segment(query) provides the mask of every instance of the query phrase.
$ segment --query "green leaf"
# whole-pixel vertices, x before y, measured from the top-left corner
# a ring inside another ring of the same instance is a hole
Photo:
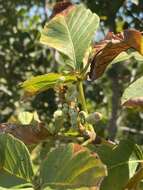
[[[9,188],[17,185],[26,183],[27,182],[23,179],[17,177],[13,175],[12,175],[9,173],[5,171],[0,169],[0,186],[2,187]]]
[[[143,107],[143,77],[141,77],[138,79],[129,86],[124,92],[122,98],[122,105],[128,107],[137,107],[135,106]]]
[[[96,149],[102,161],[107,165],[108,171],[108,176],[104,178],[104,179],[101,185],[101,190],[123,190],[128,181],[134,174],[136,170],[138,163],[141,162],[136,156],[135,151],[136,147],[134,143],[130,141],[124,140],[120,142],[120,144],[112,148],[108,147],[104,145]]]
[[[125,61],[131,58],[131,55],[126,52],[122,52],[114,59],[112,59],[114,60],[110,63],[113,64],[120,62]]]
[[[22,190],[34,190],[34,188],[14,188],[16,187],[8,188],[0,187],[0,190],[19,190],[17,189]]]
[[[135,152],[138,158],[138,159],[143,160],[143,150],[142,146],[136,144],[135,147]]]
[[[75,70],[76,70],[80,71],[83,67],[82,62],[86,51],[90,44],[94,34],[99,24],[99,17],[95,14],[92,13],[92,12],[81,5],[75,5],[75,7],[70,10],[67,14],[59,14],[57,15],[45,25],[44,29],[41,35],[40,42],[49,46],[57,50],[65,55],[69,58],[68,64]]]
[[[1,159],[0,168],[8,172],[9,173],[18,177],[24,179],[29,182],[33,181],[32,180],[33,174],[32,164],[30,160],[30,156],[27,148],[24,143],[19,140],[15,138],[11,135],[7,134],[0,134],[0,153]]]
[[[133,57],[138,61],[139,61],[143,62],[143,55],[142,55],[138,52],[133,52],[131,53],[132,57]]]
[[[50,88],[54,88],[56,85],[63,84],[71,83],[72,82],[77,81],[77,77],[74,75],[67,75],[55,73],[48,73],[50,74],[39,75],[41,76],[32,77],[31,79],[27,80],[21,84],[21,86],[25,91],[27,96],[30,95],[34,95],[41,92],[46,90]]]
[[[28,184],[26,183],[27,184],[22,184],[14,186],[8,187],[4,188],[6,187],[1,187],[0,185],[0,190],[34,190],[33,185],[29,183]]]
[[[143,57],[139,52],[135,51],[136,52],[127,53],[129,52],[123,52],[118,55],[111,63],[111,64],[115,64],[116,63],[125,61],[130,59],[133,58],[138,61],[143,62]]]
[[[29,183],[27,183],[18,185],[12,187],[12,189],[19,190],[17,189],[24,190],[34,190],[33,185]]]
[[[63,148],[58,148],[49,153],[46,160],[42,163],[41,172],[41,178],[43,186],[44,187],[51,186],[49,187],[61,189],[76,188],[81,187],[96,186],[107,173],[106,172],[106,168],[95,153],[91,154],[89,150],[79,145],[75,144],[70,144]]]

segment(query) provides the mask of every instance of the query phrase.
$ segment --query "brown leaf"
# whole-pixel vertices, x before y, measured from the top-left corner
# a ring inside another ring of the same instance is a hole
[[[74,7],[74,6],[70,1],[66,0],[64,0],[64,1],[56,3],[53,9],[53,12],[50,18],[52,18],[56,16],[57,14],[61,14],[65,15],[70,11],[68,10],[72,10],[70,9]]]
[[[73,153],[75,154],[81,151],[86,151],[88,149],[86,148],[85,147],[78,144],[74,144],[73,147]]]
[[[45,140],[49,135],[48,131],[47,130],[42,123],[39,123],[38,126],[28,125],[22,125],[7,123],[3,123],[5,124],[0,124],[0,133],[9,133],[11,134],[22,141],[26,144],[36,144],[43,140]]]
[[[137,50],[139,53],[143,54],[142,43],[143,43],[142,38],[142,32],[135,30],[131,29],[133,30],[129,29],[131,30],[125,30],[124,33],[124,37],[125,43],[126,43],[131,47]]]
[[[73,151],[74,155],[80,152],[87,151],[88,151],[88,148],[85,147],[79,144],[73,144]],[[91,155],[97,159],[99,159],[99,157],[97,153],[93,152],[91,152]]]
[[[94,80],[100,77],[104,72],[106,68],[112,60],[122,52],[128,50],[129,48],[133,48],[139,52],[143,55],[143,44],[142,46],[143,40],[142,33],[136,30],[132,29],[128,30],[125,30],[124,32],[116,34],[116,35],[111,32],[108,33],[105,39],[100,42],[95,44],[94,49],[94,54],[93,58],[91,62],[91,67],[90,71],[89,76],[91,80]]]
[[[143,108],[143,97],[138,97],[140,98],[136,98],[130,99],[123,104],[123,106],[128,107],[134,107]]]

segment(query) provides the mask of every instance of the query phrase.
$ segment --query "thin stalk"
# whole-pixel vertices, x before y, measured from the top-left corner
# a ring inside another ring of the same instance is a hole
[[[79,100],[81,104],[83,111],[88,112],[87,109],[85,98],[84,94],[83,85],[82,81],[79,81],[77,85],[78,85],[79,96]]]
[[[87,114],[88,112],[86,104],[85,95],[84,97],[83,82],[81,81],[79,81],[78,84],[77,88],[78,87],[79,96],[79,100],[81,104],[82,108],[82,110],[86,112]],[[96,134],[92,125],[90,125],[91,129],[91,130],[93,134],[92,133],[93,139],[92,137],[83,143],[82,145],[84,145],[84,146],[92,142],[94,145],[94,141],[97,137]],[[98,136],[98,138],[100,142],[99,144],[105,144],[110,147],[114,147],[115,145],[114,143],[109,141],[105,140],[102,138]]]
[[[81,104],[82,108],[82,110],[86,112],[87,113],[88,113],[87,106],[86,107],[86,102],[84,94],[83,85],[82,81],[80,80],[78,83],[79,100]],[[89,131],[88,132],[89,139],[85,141],[82,145],[85,146],[90,143],[94,141],[96,137],[96,134],[92,125],[90,125],[90,131],[89,128],[89,124],[88,127],[86,125],[82,127],[84,127],[84,133],[85,132]],[[83,132],[83,131],[81,132],[82,134]]]
[[[136,173],[129,181],[125,188],[125,189],[130,190],[137,190],[138,188],[139,183],[143,178],[143,168],[140,168]]]
[[[90,63],[87,63],[85,67],[81,73],[82,74],[80,74],[82,79],[86,79],[85,78],[87,75],[87,71],[90,65]]]

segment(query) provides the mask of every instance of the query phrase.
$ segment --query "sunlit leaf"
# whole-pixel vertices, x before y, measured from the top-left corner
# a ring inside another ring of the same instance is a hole
[[[138,169],[134,175],[128,182],[126,185],[126,189],[133,189],[133,190],[137,188],[139,185],[139,184],[143,178],[143,170],[141,167],[139,168]],[[139,160],[141,160],[143,163],[143,150],[141,146],[137,145],[136,144],[136,148],[135,152]]]
[[[50,186],[53,188],[63,189],[74,188],[82,187],[95,186],[99,184],[104,176],[107,174],[105,165],[102,163],[96,153],[92,153],[87,149],[79,145],[75,144],[70,144],[63,148],[58,148],[49,153],[46,160],[42,163],[41,172],[41,178],[43,186],[43,187]]]
[[[15,123],[19,123],[23,125],[28,125],[34,123],[34,124],[37,123],[41,123],[41,122],[38,115],[36,111],[32,112],[25,111],[21,111],[20,113],[19,111],[17,118],[14,119],[16,120]]]
[[[54,88],[56,85],[72,83],[72,82],[77,81],[77,77],[74,75],[67,75],[55,73],[51,73],[47,74],[33,77],[31,79],[27,80],[21,84],[21,86],[24,90],[26,92],[25,96],[29,96],[34,95],[41,92],[46,90],[50,88]]]
[[[124,61],[129,60],[131,58],[133,58],[138,61],[143,62],[143,57],[140,53],[136,52],[130,52],[132,53],[125,52],[120,53],[115,59],[112,59],[114,60],[110,63],[113,64]]]
[[[134,82],[127,88],[126,89],[123,94],[122,99],[122,105],[128,107],[143,107],[143,77],[142,77],[138,79]]]
[[[32,122],[33,118],[33,113],[27,112],[20,112],[18,115],[18,120],[19,120],[21,124],[26,125],[30,124]]]
[[[27,180],[27,181],[31,182],[33,177],[33,171],[32,164],[30,160],[30,156],[28,150],[24,144],[24,143],[15,138],[11,135],[7,134],[0,134],[0,154],[1,158],[0,169],[2,169],[6,171],[11,174],[23,179]]]
[[[131,0],[132,3],[136,5],[139,5],[139,0]]]
[[[133,57],[138,61],[139,61],[143,62],[143,55],[139,54],[141,53],[136,52],[132,52],[131,56]]]
[[[53,48],[57,50],[68,57],[68,59],[67,64],[71,66],[74,70],[75,69],[79,71],[83,68],[82,60],[83,62],[84,55],[90,44],[94,34],[99,24],[99,17],[95,14],[94,14],[83,6],[81,5],[74,5],[69,10],[69,7],[62,12],[53,17],[45,26],[41,35],[40,42]]]
[[[114,59],[112,59],[114,60],[110,63],[113,64],[120,62],[125,61],[131,58],[131,55],[126,52],[122,52]]]

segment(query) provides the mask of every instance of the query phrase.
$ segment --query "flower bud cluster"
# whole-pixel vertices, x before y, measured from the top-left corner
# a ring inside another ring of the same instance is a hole
[[[93,125],[94,124],[95,124],[102,119],[102,114],[98,112],[95,112],[88,114],[86,112],[82,111],[78,113],[80,114],[79,115],[81,123],[81,124],[85,124],[86,122]]]

